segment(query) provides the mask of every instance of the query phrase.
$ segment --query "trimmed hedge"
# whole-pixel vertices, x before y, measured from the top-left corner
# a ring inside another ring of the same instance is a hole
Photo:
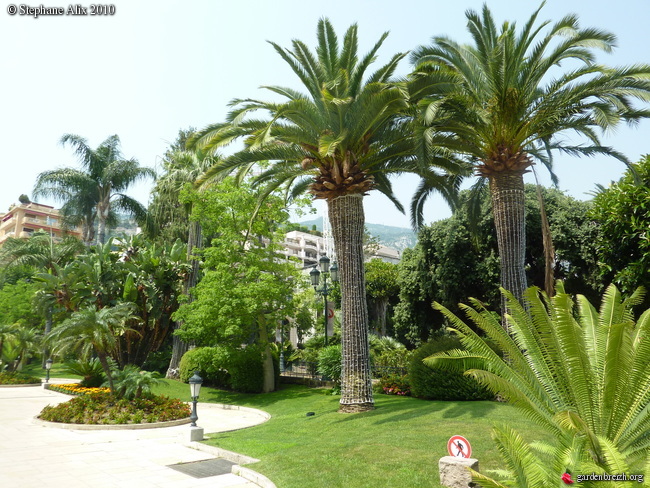
[[[249,346],[243,349],[234,350],[223,347],[202,347],[193,349],[184,354],[180,363],[180,381],[187,382],[197,369],[205,383],[216,387],[228,389],[244,393],[259,393],[263,391],[264,376],[263,371],[263,357],[262,350],[255,346]],[[279,358],[278,354],[272,354],[274,367],[275,387],[279,384],[280,375],[279,364]]]
[[[228,371],[230,360],[230,352],[222,347],[200,347],[187,351],[180,360],[179,371],[180,380],[187,383],[196,370],[202,376],[204,383],[215,387],[230,388],[231,384],[231,379]]]
[[[409,366],[409,377],[412,396],[424,399],[450,401],[492,400],[495,396],[484,387],[480,385],[472,378],[456,372],[442,371],[433,369],[423,363],[424,359],[436,353],[453,349],[462,349],[462,345],[458,339],[453,337],[443,337],[427,343],[414,351]]]

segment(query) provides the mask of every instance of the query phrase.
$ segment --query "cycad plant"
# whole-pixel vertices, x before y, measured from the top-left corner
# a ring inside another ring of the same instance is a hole
[[[557,486],[557,480],[564,470],[583,473],[595,471],[607,473],[640,472],[650,453],[650,353],[650,310],[644,312],[635,323],[632,307],[641,303],[644,294],[640,289],[625,300],[614,285],[607,287],[599,312],[580,294],[574,300],[565,292],[562,284],[558,283],[556,296],[550,299],[536,287],[526,289],[523,306],[511,293],[503,291],[509,311],[510,335],[501,327],[499,317],[485,308],[478,300],[472,300],[473,307],[461,305],[468,318],[503,351],[505,360],[491,349],[475,331],[440,304],[433,305],[446,316],[466,349],[445,352],[427,358],[424,362],[433,367],[465,372],[521,410],[532,421],[544,427],[556,441],[548,445],[536,444],[536,450],[526,445],[516,433],[508,429],[495,430],[495,438],[508,467],[522,486]],[[483,486],[503,486],[487,481],[481,477]],[[541,467],[534,458],[546,460]]]
[[[134,365],[127,365],[121,370],[117,370],[113,373],[114,389],[115,394],[119,397],[131,400],[150,395],[153,387],[163,382],[158,372],[152,372],[144,371]]]

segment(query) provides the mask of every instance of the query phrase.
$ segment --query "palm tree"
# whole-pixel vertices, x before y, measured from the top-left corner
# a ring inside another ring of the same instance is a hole
[[[558,282],[556,295],[550,299],[536,288],[529,288],[524,295],[529,309],[524,308],[512,294],[502,290],[512,314],[508,317],[512,336],[501,327],[498,318],[477,300],[472,300],[473,307],[460,305],[475,327],[469,326],[442,305],[434,304],[435,308],[442,311],[460,337],[465,349],[440,353],[424,360],[429,366],[464,372],[507,400],[552,436],[555,444],[540,451],[549,453],[560,446],[567,464],[559,467],[564,470],[570,462],[584,462],[598,465],[602,469],[619,468],[624,465],[639,466],[650,459],[650,370],[646,367],[650,359],[650,310],[645,311],[635,323],[632,307],[643,303],[643,294],[640,290],[625,300],[614,285],[610,285],[604,294],[599,311],[595,309],[584,296],[578,295],[575,301],[564,290],[562,283]],[[513,459],[521,459],[521,445],[514,434],[502,432],[497,436],[511,467]],[[503,352],[508,361],[499,356],[477,333],[477,329]],[[522,483],[518,486],[557,486],[559,473],[550,484]],[[573,465],[568,467],[575,472],[590,472]],[[615,459],[621,460],[615,467],[610,464]],[[533,462],[528,472],[535,471]],[[550,466],[542,462],[538,466]]]
[[[552,25],[547,21],[537,25],[539,7],[518,33],[515,24],[506,22],[498,29],[486,4],[481,13],[467,11],[468,27],[473,41],[472,45],[461,45],[446,37],[433,37],[431,45],[415,49],[411,58],[416,66],[411,81],[411,94],[420,101],[422,135],[442,134],[455,141],[457,151],[464,154],[473,162],[477,175],[489,182],[500,256],[502,286],[521,300],[526,284],[524,265],[525,239],[523,175],[537,159],[551,169],[552,154],[557,151],[572,155],[610,155],[628,164],[624,156],[600,142],[596,129],[613,129],[621,121],[632,123],[650,115],[650,111],[638,108],[634,100],[650,101],[650,65],[612,68],[596,64],[594,50],[611,51],[615,44],[615,35],[592,28],[582,30],[575,15],[569,15]],[[575,136],[584,140],[584,144],[575,143]],[[562,63],[570,64],[562,71]]]
[[[150,231],[152,235],[164,236],[168,239],[181,238],[187,242],[187,256],[193,270],[185,278],[183,290],[189,301],[194,300],[190,292],[198,283],[199,273],[199,263],[196,257],[196,251],[202,248],[203,240],[201,223],[196,220],[190,220],[192,209],[191,202],[180,203],[181,195],[183,189],[205,187],[210,184],[200,185],[196,183],[220,158],[215,155],[209,156],[200,151],[191,151],[176,149],[166,153],[163,163],[163,168],[165,172],[157,181],[153,193],[153,199],[149,210],[152,227]],[[175,335],[173,335],[172,355],[166,377],[177,379],[182,356],[191,346]],[[184,142],[193,131],[180,131],[176,147],[184,146]],[[181,324],[177,322],[175,329],[180,328]]]
[[[409,109],[405,91],[391,81],[394,70],[405,53],[396,54],[383,66],[367,77],[367,71],[388,33],[383,34],[367,55],[359,59],[357,55],[358,45],[357,26],[353,25],[347,30],[341,49],[333,27],[327,19],[320,19],[317,29],[318,44],[314,53],[302,41],[294,40],[290,50],[271,43],[277,52],[299,78],[307,94],[290,88],[271,86],[264,87],[285,100],[281,104],[250,99],[232,101],[233,109],[225,123],[207,127],[189,143],[208,150],[242,137],[247,147],[207,172],[206,177],[237,169],[240,177],[258,162],[273,161],[254,178],[257,184],[268,183],[266,194],[283,187],[290,199],[308,190],[314,198],[326,200],[339,264],[342,295],[342,348],[343,360],[341,412],[363,411],[374,408],[369,364],[368,327],[363,256],[364,212],[362,198],[372,190],[379,190],[402,210],[392,192],[389,176],[414,169],[413,145],[408,131],[403,130],[399,117]],[[266,113],[267,117],[251,118],[247,115],[258,112]]]
[[[92,306],[72,313],[71,317],[65,320],[51,331],[46,338],[47,342],[53,346],[58,353],[70,350],[79,351],[85,356],[94,350],[103,368],[111,390],[114,391],[112,375],[108,358],[115,356],[118,345],[118,338],[125,333],[135,333],[134,329],[130,328],[127,323],[138,318],[135,314],[135,304],[123,302],[111,307],[105,307],[99,310]]]
[[[61,139],[61,145],[69,144],[78,156],[83,169],[62,168],[44,172],[38,175],[33,194],[37,196],[51,197],[64,203],[62,211],[66,225],[82,225],[83,240],[89,245],[93,240],[95,219],[97,223],[97,242],[103,245],[105,241],[107,224],[115,219],[115,211],[120,210],[130,213],[142,220],[147,212],[139,202],[123,193],[134,183],[143,179],[156,177],[154,171],[149,168],[141,167],[135,159],[125,160],[120,151],[120,141],[117,135],[110,136],[95,149],[90,148],[85,138],[71,134],[65,134]]]

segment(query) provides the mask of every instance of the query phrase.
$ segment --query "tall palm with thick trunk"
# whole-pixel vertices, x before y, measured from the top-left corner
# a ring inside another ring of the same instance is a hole
[[[446,37],[434,37],[431,45],[420,47],[413,52],[412,60],[416,66],[412,77],[411,94],[420,101],[423,127],[422,134],[444,134],[455,141],[457,151],[468,156],[474,164],[477,175],[488,180],[492,199],[501,265],[501,285],[521,300],[526,284],[524,265],[525,235],[523,176],[536,159],[550,168],[553,153],[557,151],[572,155],[609,155],[627,163],[626,158],[611,148],[602,145],[596,131],[612,129],[621,121],[632,123],[650,115],[649,110],[638,108],[634,101],[647,102],[650,98],[650,65],[612,68],[596,64],[594,50],[599,49],[609,53],[615,45],[615,36],[596,29],[581,29],[576,15],[568,15],[555,24],[537,21],[540,6],[518,33],[514,23],[504,23],[499,30],[485,5],[481,13],[467,11],[468,27],[473,42],[469,45],[461,45]]]
[[[256,178],[257,183],[267,183],[267,193],[284,186],[290,198],[308,190],[316,199],[326,199],[339,266],[342,297],[342,345],[343,359],[341,412],[370,410],[374,405],[369,364],[368,327],[363,260],[363,241],[364,223],[363,196],[373,189],[379,190],[401,208],[393,196],[388,176],[414,170],[413,143],[401,124],[401,117],[408,109],[407,93],[390,80],[404,53],[396,54],[383,66],[367,77],[366,72],[387,35],[383,35],[366,56],[358,58],[357,26],[353,25],[347,30],[341,47],[330,21],[321,19],[317,28],[318,44],[314,53],[301,41],[294,40],[290,50],[270,43],[299,78],[308,93],[277,86],[264,87],[285,100],[279,103],[248,99],[235,101],[226,123],[210,126],[193,139],[194,146],[209,148],[223,145],[243,136],[246,148],[219,164],[205,176],[238,169],[242,175],[258,162],[272,161]],[[247,117],[254,112],[266,113],[260,118]]]
[[[93,241],[95,221],[97,225],[97,243],[105,244],[107,226],[115,217],[115,211],[120,210],[133,215],[138,219],[143,220],[146,213],[145,208],[136,200],[123,193],[134,183],[141,180],[156,177],[152,169],[140,166],[135,159],[124,159],[120,150],[120,141],[117,135],[110,136],[95,149],[91,148],[85,139],[77,135],[65,134],[60,141],[62,145],[71,145],[78,157],[83,169],[63,168],[39,173],[33,193],[37,196],[51,197],[63,202],[62,211],[64,222],[69,225],[81,225],[85,242],[90,245]]]

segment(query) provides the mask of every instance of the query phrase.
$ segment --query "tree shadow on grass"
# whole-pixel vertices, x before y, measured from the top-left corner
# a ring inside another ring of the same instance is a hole
[[[206,401],[212,403],[220,403],[259,408],[265,407],[289,400],[293,400],[314,396],[314,391],[307,388],[295,385],[280,385],[278,390],[266,394],[254,393],[247,394],[231,391],[212,389],[208,389],[204,395],[202,390],[202,401]]]
[[[347,414],[336,422],[347,422],[357,420],[361,414],[365,418],[374,418],[377,425],[411,420],[427,416],[435,412],[439,412],[438,417],[446,419],[451,419],[464,417],[473,418],[482,418],[488,416],[497,406],[496,402],[482,401],[471,402],[447,401],[434,401],[419,399],[388,396],[388,398],[381,397],[376,399],[375,410],[359,414]]]

